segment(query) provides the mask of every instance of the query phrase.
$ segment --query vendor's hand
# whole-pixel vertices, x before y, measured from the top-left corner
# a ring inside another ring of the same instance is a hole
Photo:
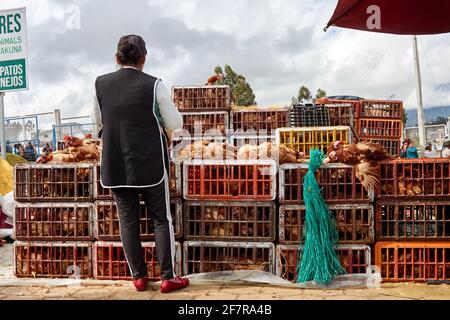
[[[171,146],[173,141],[173,135],[174,135],[173,131],[167,129],[163,129],[164,131],[164,133],[166,137],[168,146]]]

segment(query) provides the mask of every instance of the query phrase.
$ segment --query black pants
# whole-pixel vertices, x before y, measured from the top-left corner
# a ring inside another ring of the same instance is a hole
[[[127,260],[131,270],[134,279],[141,278],[147,275],[147,268],[143,254],[140,236],[140,203],[139,194],[142,194],[147,208],[151,215],[154,227],[156,247],[156,251],[161,271],[161,279],[166,280],[172,279],[175,275],[174,270],[175,248],[174,229],[170,209],[170,203],[168,182],[168,178],[166,174],[165,180],[159,185],[154,187],[143,189],[124,188],[112,189],[118,209],[119,214],[121,238]]]

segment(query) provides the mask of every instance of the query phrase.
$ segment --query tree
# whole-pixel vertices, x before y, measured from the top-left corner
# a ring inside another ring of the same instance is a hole
[[[232,92],[235,99],[235,104],[238,106],[249,106],[256,105],[256,97],[250,85],[247,81],[245,77],[236,73],[229,65],[225,65],[225,74],[220,66],[215,67],[215,74],[223,74],[225,75],[224,79],[217,82],[218,85],[226,85],[230,86]]]
[[[293,97],[292,100],[293,104],[301,104],[307,102],[312,102],[310,101],[314,98],[313,97],[310,90],[305,86],[301,86],[296,97]]]
[[[319,99],[324,98],[328,95],[327,94],[325,90],[319,88],[317,91],[315,98],[315,99]]]
[[[404,126],[406,126],[408,121],[408,114],[406,110],[403,110],[403,122]]]

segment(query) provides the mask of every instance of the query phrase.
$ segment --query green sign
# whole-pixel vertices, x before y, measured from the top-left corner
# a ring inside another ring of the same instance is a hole
[[[0,11],[0,92],[27,90],[28,86],[27,61],[27,43],[26,8],[13,9]]]

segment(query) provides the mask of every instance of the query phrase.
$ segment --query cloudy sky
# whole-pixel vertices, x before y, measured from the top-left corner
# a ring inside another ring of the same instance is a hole
[[[143,35],[149,48],[149,61],[145,71],[163,79],[168,87],[174,85],[203,84],[217,65],[229,64],[239,73],[245,75],[255,91],[259,105],[287,104],[303,83],[314,91],[322,87],[330,95],[348,94],[372,98],[404,100],[407,108],[416,108],[416,98],[412,43],[411,37],[379,34],[333,28],[324,34],[323,29],[334,10],[337,0],[244,0],[234,1],[212,0],[135,0],[126,2],[119,0],[1,0],[0,9],[27,6],[28,23],[30,92],[6,94],[5,103],[7,116],[11,116],[50,111],[60,107],[63,117],[89,115],[92,102],[93,86],[96,76],[115,70],[114,55],[117,41],[121,35],[133,33]],[[425,105],[430,106],[450,105],[450,34],[423,37],[419,39],[421,57]]]

